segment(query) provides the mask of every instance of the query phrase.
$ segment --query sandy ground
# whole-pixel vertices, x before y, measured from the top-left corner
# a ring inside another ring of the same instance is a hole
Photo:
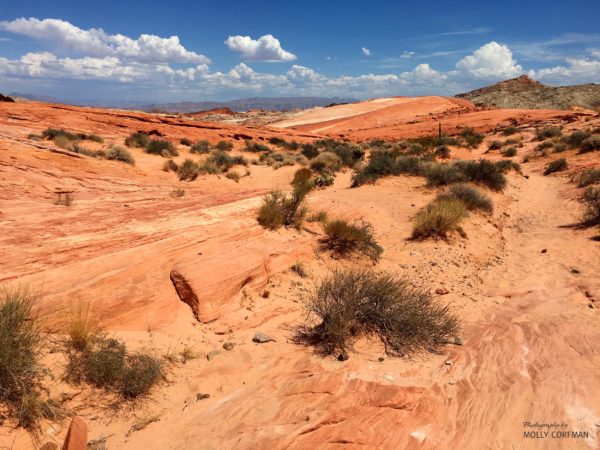
[[[91,439],[105,439],[109,449],[266,449],[346,448],[409,449],[592,449],[600,447],[600,365],[598,311],[600,296],[600,258],[597,231],[567,227],[579,220],[583,210],[567,174],[543,177],[544,158],[523,165],[523,176],[511,172],[506,192],[492,195],[495,207],[492,217],[473,213],[465,222],[466,239],[455,235],[448,241],[410,242],[411,217],[438,192],[425,187],[423,178],[395,177],[350,190],[350,172],[339,174],[333,187],[310,194],[309,206],[343,217],[363,217],[373,223],[385,252],[377,268],[405,275],[416,285],[432,291],[443,287],[450,292],[438,298],[461,316],[463,346],[449,345],[443,354],[419,356],[409,360],[387,357],[377,342],[361,341],[345,363],[319,356],[290,340],[304,316],[301,300],[320,278],[339,265],[371,263],[335,260],[317,249],[321,228],[311,223],[306,231],[265,231],[254,222],[261,196],[273,187],[286,185],[296,168],[249,167],[252,174],[237,182],[211,175],[188,184],[161,170],[163,159],[134,150],[137,166],[64,154],[50,145],[26,139],[27,132],[48,126],[40,117],[48,111],[0,108],[0,113],[0,282],[34,286],[39,293],[39,310],[49,328],[59,331],[65,324],[66,303],[73,298],[93,300],[106,330],[124,339],[131,348],[141,348],[163,355],[192,347],[199,358],[171,366],[166,381],[145,401],[113,411],[105,394],[59,381],[65,356],[59,351],[44,357],[56,376],[51,395],[77,394],[64,405],[87,421]],[[71,108],[48,119],[50,124],[81,131],[95,131],[119,143],[132,130],[129,121],[98,110],[94,127],[81,119],[82,109]],[[524,439],[525,422],[564,422],[570,431],[588,431],[588,439]],[[175,268],[189,279],[202,302],[200,323],[176,295],[168,273]],[[230,128],[193,129],[185,124],[151,124],[174,136],[216,139]],[[0,425],[0,448],[26,449],[35,447],[27,433]],[[41,442],[63,442],[67,421],[44,424]],[[597,155],[575,155],[572,151],[561,154],[569,159],[572,170],[600,164]],[[69,208],[52,204],[56,188],[75,190],[75,203]],[[576,116],[568,128],[598,126],[598,119]],[[307,265],[310,276],[303,279],[288,269],[299,260]],[[256,330],[269,334],[276,341],[258,345],[251,341]],[[454,150],[454,157],[482,158],[485,144],[478,151]],[[174,199],[170,195],[173,188],[185,188],[185,197]],[[536,143],[528,143],[519,152],[521,159]],[[221,352],[209,361],[205,354],[217,348]],[[226,340],[236,345],[230,352],[221,347]],[[273,131],[259,129],[256,133],[267,136]],[[535,120],[560,120],[556,115]]]

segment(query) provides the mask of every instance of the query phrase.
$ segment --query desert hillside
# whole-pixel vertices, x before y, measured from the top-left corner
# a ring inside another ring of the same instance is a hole
[[[22,370],[27,396],[19,389],[0,410],[0,449],[85,449],[507,449],[591,449],[600,447],[600,114],[589,110],[565,110],[553,103],[540,110],[519,102],[492,109],[475,106],[488,92],[473,98],[391,97],[298,112],[266,126],[205,121],[205,115],[178,116],[41,103],[0,102],[0,280],[6,297],[31,299],[33,311],[24,323],[37,323],[42,337],[33,371]],[[527,422],[560,421],[576,438],[537,441],[523,437]],[[8,356],[18,359],[26,347]]]
[[[598,111],[600,107],[600,84],[593,83],[570,86],[561,86],[557,87],[545,85],[530,78],[525,74],[520,77],[500,82],[493,85],[481,88],[455,96],[469,100],[475,104],[489,107],[514,109],[518,108],[541,109],[564,109],[581,108]]]

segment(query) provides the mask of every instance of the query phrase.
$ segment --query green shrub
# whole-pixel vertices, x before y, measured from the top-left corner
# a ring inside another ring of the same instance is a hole
[[[215,146],[216,149],[220,151],[224,151],[225,152],[230,151],[233,149],[233,145],[231,142],[223,141],[225,140],[220,140]]]
[[[493,204],[491,198],[473,187],[466,184],[457,184],[451,185],[449,190],[446,192],[438,195],[437,199],[452,198],[460,200],[468,210],[481,210],[492,213],[493,209]]]
[[[502,148],[504,144],[500,141],[496,140],[494,140],[489,143],[488,148],[490,150],[498,150]]]
[[[545,139],[559,137],[563,134],[561,128],[557,127],[547,127],[540,129],[536,130],[536,139],[541,141]]]
[[[335,181],[335,175],[327,172],[322,173],[318,174],[313,178],[313,183],[316,188],[324,188],[328,186],[333,185]]]
[[[192,146],[193,142],[189,139],[187,138],[183,138],[180,140],[180,144],[183,145],[188,146]]]
[[[566,159],[565,158],[561,158],[556,160],[549,163],[546,168],[544,172],[544,175],[548,175],[557,172],[565,170],[568,168],[568,164]]]
[[[83,351],[73,351],[69,353],[69,363],[67,371],[67,377],[69,381],[79,383],[84,381],[96,387],[119,394],[123,399],[133,399],[149,393],[152,387],[159,382],[163,374],[163,365],[160,360],[150,355],[141,353],[128,354],[124,343],[115,339],[100,338],[95,341],[93,346]]]
[[[402,155],[396,150],[373,150],[367,165],[356,171],[352,180],[352,187],[356,187],[368,183],[373,183],[378,179],[385,176],[405,174],[414,175],[421,175],[424,169],[423,159],[417,156],[408,155]]]
[[[572,148],[577,148],[581,146],[584,140],[590,137],[592,135],[588,131],[582,130],[577,130],[569,135],[563,138],[563,142],[567,145]]]
[[[554,152],[561,153],[559,152],[563,152],[567,150],[567,146],[564,144],[559,142],[554,145]]]
[[[519,128],[518,128],[514,126],[510,126],[506,128],[505,128],[502,133],[505,136],[509,136],[519,132],[520,131]]]
[[[434,201],[426,206],[417,213],[414,219],[414,226],[412,235],[413,239],[421,239],[429,237],[445,237],[448,232],[456,230],[467,213],[465,206],[462,201],[454,198],[449,198],[445,197]]]
[[[151,154],[158,155],[166,157],[178,156],[178,152],[174,145],[170,141],[158,139],[153,139],[148,142],[146,149],[146,153]]]
[[[190,153],[205,154],[210,152],[210,145],[208,141],[206,140],[200,140],[192,145],[190,149]]]
[[[583,153],[600,150],[600,134],[595,134],[583,140],[583,141],[580,148],[580,153]]]
[[[502,156],[507,157],[513,157],[517,155],[517,148],[515,147],[508,147],[501,152]]]
[[[268,146],[258,143],[256,143],[251,140],[247,139],[245,142],[245,146],[244,151],[255,153],[262,152],[266,152],[271,150]]]
[[[365,269],[348,269],[335,271],[317,285],[305,302],[309,320],[318,319],[317,326],[303,325],[296,334],[296,342],[314,345],[319,353],[328,355],[340,352],[343,356],[351,349],[356,339],[363,337],[376,337],[380,339],[385,348],[386,353],[393,356],[405,356],[425,351],[438,352],[443,345],[454,338],[459,329],[459,321],[450,311],[448,307],[437,303],[427,291],[412,287],[410,281],[392,274]]]
[[[130,136],[126,138],[125,143],[126,146],[131,147],[145,148],[149,144],[150,140],[149,136],[145,133],[135,132],[130,135]]]
[[[345,256],[351,253],[359,253],[365,255],[375,262],[378,261],[384,249],[379,245],[374,236],[372,225],[366,221],[352,222],[342,219],[336,219],[327,222],[324,226],[324,231],[327,236],[324,240],[324,246],[338,255]]]
[[[177,171],[180,181],[191,181],[195,180],[198,176],[200,172],[200,167],[195,161],[186,158],[182,164],[178,167]]]
[[[483,141],[485,137],[483,134],[474,132],[473,128],[467,127],[461,131],[461,136],[464,140],[468,148],[477,148]]]
[[[506,173],[512,170],[517,171],[515,172],[520,173],[522,172],[520,164],[515,162],[511,160],[502,160],[495,163],[496,168],[502,173]]]
[[[600,183],[600,169],[593,168],[589,168],[579,173],[574,177],[574,181],[576,181],[579,187],[585,187],[593,184]]]
[[[110,148],[106,154],[106,159],[111,160],[115,160],[127,163],[128,164],[135,165],[135,162],[134,158],[129,151],[121,147],[115,146]]]
[[[595,226],[600,225],[600,187],[590,186],[586,188],[582,197],[583,202],[586,204],[586,210],[584,214],[583,221],[584,226]]]
[[[268,139],[269,144],[275,145],[281,147],[285,147],[287,143],[285,139],[277,137],[272,137]]]
[[[445,145],[441,145],[443,146],[438,147],[435,152],[434,155],[435,157],[445,159],[449,158],[451,155],[451,151],[449,147]]]
[[[302,144],[301,151],[301,152],[306,158],[311,159],[315,158],[319,155],[319,151],[318,150],[314,145],[309,143]]]
[[[58,129],[48,128],[42,132],[41,136],[46,139],[53,140],[59,137],[72,141],[87,140],[102,143],[104,139],[95,134],[75,133],[69,132],[62,129]]]

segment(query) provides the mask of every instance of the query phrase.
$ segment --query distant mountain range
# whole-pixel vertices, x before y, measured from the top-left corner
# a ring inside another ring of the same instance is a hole
[[[578,107],[600,111],[600,84],[591,83],[579,85],[554,87],[545,85],[524,75],[517,78],[507,80],[465,93],[456,95],[456,97],[466,99],[477,105],[500,108],[513,109],[521,108],[526,109],[569,109],[573,107]]]
[[[144,106],[144,110],[158,110],[168,112],[188,113],[215,109],[220,108],[228,108],[233,111],[239,112],[246,111],[253,109],[259,109],[281,111],[287,111],[295,109],[305,109],[320,106],[326,106],[334,104],[347,103],[353,103],[359,100],[348,98],[340,98],[336,97],[332,98],[316,97],[254,97],[221,102],[215,101],[193,102],[166,103]]]
[[[58,103],[82,106],[89,106],[140,110],[149,111],[160,111],[176,113],[186,113],[209,110],[217,108],[228,108],[235,112],[247,111],[251,109],[260,109],[280,111],[287,111],[295,109],[303,109],[334,104],[351,103],[359,101],[351,98],[301,97],[263,97],[245,98],[228,101],[179,102],[150,104],[146,102],[138,101],[101,100],[88,99],[64,100],[48,96],[13,92],[10,97],[50,103]]]

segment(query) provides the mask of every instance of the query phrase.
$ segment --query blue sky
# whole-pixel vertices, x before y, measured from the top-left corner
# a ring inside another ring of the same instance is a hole
[[[600,81],[600,4],[599,0],[471,2],[423,1],[400,2],[316,1],[290,2],[278,1],[228,2],[178,1],[115,1],[91,2],[56,0],[18,2],[0,0],[0,91],[16,91],[43,94],[66,99],[84,98],[165,101],[223,99],[250,96],[288,96],[303,95],[368,97],[390,95],[452,94],[525,73],[543,82],[556,85]]]

